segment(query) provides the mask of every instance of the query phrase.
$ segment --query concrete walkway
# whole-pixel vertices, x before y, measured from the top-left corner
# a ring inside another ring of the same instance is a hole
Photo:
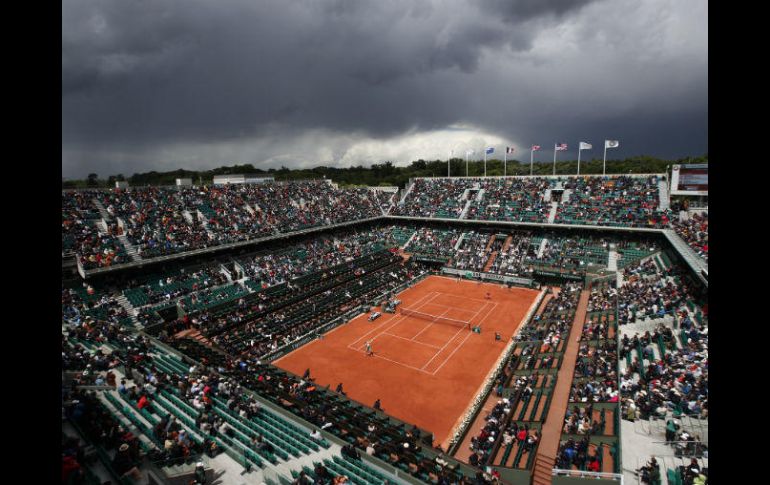
[[[564,417],[569,400],[569,396],[579,347],[579,340],[586,317],[586,310],[590,291],[583,290],[579,299],[576,314],[571,328],[558,377],[553,393],[552,401],[545,421],[542,428],[542,437],[538,450],[538,454],[550,458],[555,458],[559,447]]]
[[[467,432],[457,451],[453,457],[467,464],[471,454],[470,445],[472,438],[477,437],[481,431],[482,428],[487,424],[486,417],[494,408],[500,399],[493,390],[490,394],[480,410],[475,420]]]

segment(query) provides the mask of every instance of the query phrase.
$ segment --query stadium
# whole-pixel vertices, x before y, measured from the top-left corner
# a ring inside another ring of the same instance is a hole
[[[263,174],[223,175],[204,185],[178,178],[176,185],[62,190],[62,319],[63,457],[84,483],[355,484],[440,484],[707,483],[708,469],[708,164],[681,164],[668,172],[647,174],[414,177],[402,187],[348,187],[329,179],[279,181]]]

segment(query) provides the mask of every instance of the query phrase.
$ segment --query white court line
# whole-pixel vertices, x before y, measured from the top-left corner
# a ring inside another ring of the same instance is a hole
[[[435,323],[435,320],[431,322],[419,332],[414,336],[409,340],[415,341],[414,339],[426,330]],[[445,313],[451,309],[453,308],[449,307],[438,317],[442,317]],[[439,347],[434,347],[437,348]]]
[[[422,307],[428,304],[431,300],[435,298],[441,294],[440,292],[433,292],[437,294],[432,297],[432,298],[425,302],[420,305],[420,307]],[[395,323],[386,330],[384,331],[386,332],[388,331],[403,321],[403,317],[402,320]],[[374,342],[378,337],[382,335],[382,333],[378,334],[378,335],[371,339],[371,343],[375,343]]]
[[[462,327],[461,327],[455,335],[447,341],[441,349],[425,364],[422,366],[421,371],[423,369],[442,352],[451,341],[453,341],[460,332],[466,328]]]
[[[491,301],[487,300],[482,307],[468,320],[471,321],[480,313],[485,309],[488,303],[492,303]]]
[[[415,370],[416,370],[429,375],[433,375],[433,374],[418,368],[405,364],[401,362],[395,361],[386,357],[381,356],[374,353],[371,357],[383,359],[396,364]],[[364,351],[353,348],[354,351],[362,353],[367,353]]]
[[[440,347],[425,343],[418,341],[414,341],[410,339],[396,335],[385,332],[384,332],[379,335],[386,335],[397,338],[405,340],[412,341],[419,344],[437,349],[440,348]]]
[[[457,348],[451,353],[449,355],[436,370],[435,369],[432,375],[435,375],[450,359],[465,342],[472,333],[473,332],[469,332]],[[488,318],[491,313],[496,309],[497,305],[496,301],[490,310],[478,324],[479,325]]]
[[[393,324],[384,331],[385,333],[394,327],[406,318],[402,314],[391,319],[384,322],[357,339],[353,343],[348,344],[348,348],[352,349],[357,350],[357,347],[351,347],[355,344],[368,335],[375,331],[380,329],[389,323]],[[433,291],[428,293],[418,300],[418,302],[432,294],[430,293],[436,293],[426,301],[419,304],[417,308],[420,308],[442,293]],[[381,333],[372,339],[372,343],[378,337]]]
[[[349,344],[348,345],[349,348],[373,332],[390,323],[399,318],[403,319],[404,317],[400,315],[396,315],[394,318],[386,320],[377,325],[373,328]],[[433,293],[438,293],[433,291],[427,293],[422,297],[415,302],[416,303],[427,298]],[[428,302],[423,302],[417,306],[421,306]],[[388,330],[392,328],[391,326]]]
[[[461,279],[457,281],[457,278],[440,275],[431,275],[431,277],[436,278],[440,278],[447,279],[453,281],[470,283],[473,282],[478,286],[479,282],[485,285],[491,285],[497,287],[507,288],[507,285],[503,283],[497,283],[493,281],[468,280]],[[520,286],[513,285],[510,289],[517,290],[522,290],[539,292],[539,290],[533,290],[533,289]]]
[[[484,300],[466,297],[461,295],[457,295],[452,293],[441,293],[448,296],[449,296],[453,298],[460,298],[466,300],[484,303],[485,303],[489,300]]]
[[[478,323],[479,326],[485,321],[492,312],[493,311],[497,308],[498,304],[497,302],[491,302],[493,306],[492,307],[491,309]]]
[[[467,340],[473,332],[469,332],[462,341],[453,352],[449,354],[449,355],[436,370],[435,369],[431,375],[435,376],[438,371],[449,361],[456,351],[460,349]]]

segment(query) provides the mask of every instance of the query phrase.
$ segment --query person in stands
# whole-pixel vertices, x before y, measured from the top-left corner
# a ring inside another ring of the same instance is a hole
[[[126,442],[120,445],[120,446],[112,462],[112,466],[120,477],[124,477],[129,476],[136,481],[140,481],[142,477],[141,473],[131,457],[129,450],[129,446]]]

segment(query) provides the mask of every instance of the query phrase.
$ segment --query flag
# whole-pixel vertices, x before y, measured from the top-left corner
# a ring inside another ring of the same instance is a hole
[[[494,152],[494,148],[493,147],[489,147],[487,148],[485,153],[488,154],[492,154]]]
[[[466,156],[469,156],[473,154],[474,152],[473,150],[469,150],[467,151],[466,152]]]
[[[558,151],[563,151],[567,150],[567,144],[563,143],[555,145],[555,150]]]
[[[506,154],[513,154],[514,152],[514,147],[506,147]]]
[[[619,147],[619,141],[615,140],[605,140],[605,148],[614,148]]]
[[[592,145],[588,143],[584,142],[580,142],[579,147],[580,150],[585,150],[592,149]]]
[[[531,148],[532,151],[537,151],[541,149],[541,146],[537,145],[533,145]]]

